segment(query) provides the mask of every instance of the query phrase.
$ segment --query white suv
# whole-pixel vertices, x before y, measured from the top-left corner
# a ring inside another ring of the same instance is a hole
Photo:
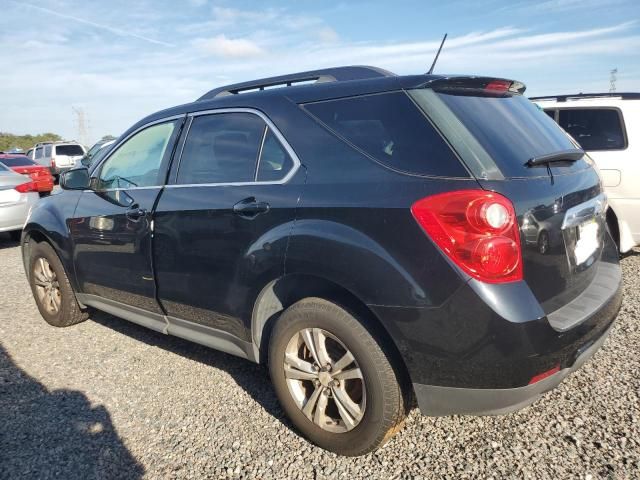
[[[76,165],[86,152],[86,148],[80,144],[74,141],[65,141],[63,142],[45,142],[37,144],[27,152],[28,156],[37,163],[46,166],[50,168],[52,174],[56,176],[65,171],[76,166]]]
[[[607,215],[609,227],[619,247],[621,254],[640,244],[640,93],[605,93],[603,94],[585,94],[538,97],[530,98],[536,103],[577,141],[596,163],[600,171],[601,178],[609,199],[609,208]]]

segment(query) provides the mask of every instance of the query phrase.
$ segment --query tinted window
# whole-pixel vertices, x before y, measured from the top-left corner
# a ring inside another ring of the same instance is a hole
[[[570,139],[544,111],[521,95],[488,95],[483,92],[456,90],[451,89],[435,93],[437,97],[453,114],[495,163],[504,177],[521,177],[547,175],[538,168],[527,167],[526,162],[531,158],[557,152],[577,149]],[[576,162],[571,168],[584,168],[586,163]]]
[[[555,120],[555,117],[556,111],[551,109],[552,110],[544,110],[544,111],[551,119]]]
[[[266,135],[263,146],[259,164],[257,181],[275,181],[280,180],[286,176],[293,166],[293,162],[291,158],[277,138],[269,128]]]
[[[153,186],[161,184],[160,173],[161,164],[164,157],[175,127],[175,122],[155,125],[147,128],[136,134],[123,143],[113,155],[106,160],[101,169],[99,188],[124,188]]]
[[[559,123],[586,151],[607,150],[617,150],[626,148],[624,129],[622,125],[620,116],[617,110],[600,108],[594,109],[568,109],[560,110],[559,115]]]
[[[25,156],[24,157],[9,157],[0,159],[1,162],[9,167],[26,166],[33,165],[37,164]]]
[[[38,159],[43,157],[43,147],[37,147],[35,151],[35,159]]]
[[[385,94],[371,95],[314,103],[305,105],[307,110],[346,140],[380,162],[399,170],[415,174],[458,177],[468,177],[469,175],[444,140],[404,92],[394,92]]]
[[[52,149],[51,145],[46,145],[44,148],[44,156],[46,157],[50,157],[51,155],[51,149]]]
[[[264,134],[265,124],[260,117],[247,113],[228,113],[194,117],[185,143],[179,168],[177,182],[183,184],[250,182],[254,181],[256,170],[256,163],[261,142]]]
[[[55,146],[56,155],[75,156],[81,156],[85,154],[81,146],[72,144],[73,145],[59,145]]]

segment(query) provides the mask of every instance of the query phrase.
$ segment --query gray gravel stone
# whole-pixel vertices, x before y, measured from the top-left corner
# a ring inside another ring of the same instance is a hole
[[[358,458],[340,457],[310,445],[294,431],[278,405],[263,367],[172,337],[162,335],[105,314],[94,314],[88,322],[66,329],[50,328],[39,316],[23,273],[18,246],[0,235],[0,478],[266,478],[340,479],[377,478],[639,478],[640,465],[640,251],[622,259],[626,295],[619,319],[609,339],[589,363],[542,399],[518,413],[496,417],[466,417],[427,418],[413,410],[403,430],[380,451]]]

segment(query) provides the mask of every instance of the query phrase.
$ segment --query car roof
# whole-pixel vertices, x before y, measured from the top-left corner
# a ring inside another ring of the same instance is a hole
[[[431,74],[399,75],[373,66],[345,66],[296,73],[260,79],[219,87],[209,91],[195,101],[160,111],[146,117],[133,126],[128,132],[152,121],[193,112],[223,108],[257,108],[270,100],[285,99],[294,103],[306,103],[358,95],[363,95],[405,89],[425,87],[432,83],[441,82],[483,81],[487,83],[494,80],[506,80],[518,85],[520,93],[524,92],[524,84],[503,78],[462,75],[435,75]]]

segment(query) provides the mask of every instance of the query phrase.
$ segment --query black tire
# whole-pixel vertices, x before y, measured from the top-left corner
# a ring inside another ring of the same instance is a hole
[[[22,231],[20,230],[15,230],[9,232],[10,239],[15,242],[19,242],[21,238]]]
[[[56,327],[65,327],[77,324],[88,318],[88,313],[80,308],[63,266],[53,248],[46,242],[34,243],[30,250],[29,269],[29,281],[36,304],[42,316],[47,323]],[[40,268],[40,259],[45,259],[54,275],[51,283],[56,284],[59,292],[59,306],[56,311],[52,311],[47,307],[39,294],[36,268]]]
[[[287,308],[279,318],[270,337],[269,350],[269,369],[276,393],[285,412],[299,431],[312,442],[325,449],[342,455],[357,456],[370,452],[384,444],[402,427],[405,418],[407,406],[402,388],[402,376],[368,329],[344,308],[320,298],[306,298]],[[290,340],[305,328],[319,328],[335,336],[351,352],[361,371],[365,386],[366,402],[362,418],[351,430],[337,433],[325,430],[308,418],[297,404],[289,390],[285,376],[284,357]]]

